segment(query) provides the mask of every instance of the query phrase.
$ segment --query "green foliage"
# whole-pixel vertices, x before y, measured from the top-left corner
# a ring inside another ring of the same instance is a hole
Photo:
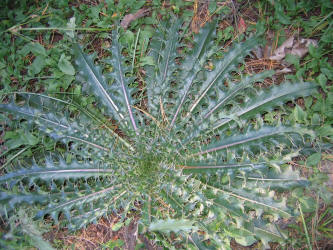
[[[38,209],[35,219],[47,216],[72,230],[80,228],[113,210],[122,209],[124,216],[131,208],[141,212],[140,227],[142,233],[153,233],[155,239],[169,245],[177,243],[163,236],[173,232],[178,233],[178,241],[191,247],[210,248],[217,246],[229,247],[231,238],[244,245],[250,245],[259,239],[266,248],[270,241],[283,243],[287,236],[276,224],[277,220],[294,215],[299,211],[289,204],[281,192],[310,184],[286,164],[292,155],[314,139],[314,131],[297,124],[305,117],[298,114],[294,125],[280,120],[271,125],[263,121],[263,115],[283,107],[285,102],[316,94],[317,85],[309,82],[285,83],[262,90],[256,84],[271,76],[274,72],[267,72],[255,75],[241,75],[237,67],[258,43],[258,38],[254,37],[235,45],[220,58],[216,58],[212,49],[215,37],[215,22],[207,23],[194,40],[194,47],[188,55],[180,53],[184,27],[182,20],[162,23],[152,37],[149,57],[154,63],[146,63],[146,89],[140,92],[132,86],[135,80],[131,73],[133,69],[123,54],[124,50],[118,30],[112,32],[112,46],[108,49],[111,56],[103,60],[107,67],[95,66],[95,56],[86,54],[80,45],[74,44],[73,49],[78,79],[85,94],[95,96],[96,104],[94,109],[85,108],[77,98],[69,99],[67,94],[47,95],[21,92],[10,96],[0,107],[5,114],[12,114],[7,118],[8,125],[26,124],[30,131],[39,131],[56,141],[62,150],[55,149],[45,157],[37,152],[34,159],[24,161],[0,177],[1,191],[0,195],[1,213],[13,213],[16,207],[27,204]],[[71,62],[62,54],[56,62],[63,74],[72,75]],[[129,34],[128,43],[135,41]],[[139,94],[145,94],[144,98],[138,98]],[[213,67],[207,67],[208,61]]]
[[[111,240],[106,243],[102,245],[102,249],[112,249],[112,250],[116,248],[117,249],[118,249],[124,245],[124,242],[123,241],[118,239],[119,240],[113,241]]]
[[[16,212],[14,216],[11,216],[7,222],[8,224],[9,230],[6,234],[2,234],[0,240],[0,246],[4,249],[31,249],[34,247],[40,249],[50,250],[54,249],[48,242],[43,239],[42,235],[46,230],[45,228],[41,229],[42,227],[35,222],[31,219],[29,210],[21,209]],[[45,225],[42,226],[45,227]]]
[[[169,219],[167,220],[155,221],[149,225],[149,230],[152,231],[158,231],[164,233],[170,233],[171,231],[176,233],[182,231],[188,232],[196,228],[193,227],[194,221],[190,221],[182,219],[183,220],[179,220]]]

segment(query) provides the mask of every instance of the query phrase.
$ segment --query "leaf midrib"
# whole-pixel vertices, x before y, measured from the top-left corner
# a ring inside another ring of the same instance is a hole
[[[117,112],[119,112],[119,109],[107,92],[100,81],[99,80],[96,75],[92,68],[88,62],[85,56],[80,49],[79,51],[81,55],[81,58],[83,58],[83,60],[87,67],[86,67],[89,71],[93,77],[93,78],[98,85],[99,89],[103,92],[102,93],[107,99],[112,106],[116,111]],[[119,114],[119,115],[122,119],[124,118],[122,114]]]
[[[259,135],[258,134],[251,137],[245,139],[241,139],[241,138],[236,141],[236,140],[233,142],[212,148],[193,154],[192,156],[196,156],[208,153],[217,151],[223,149],[232,147],[237,145],[246,143],[248,142],[257,140],[263,138],[272,136],[278,134],[285,133],[296,132],[294,129],[290,128],[285,128],[281,129],[281,128],[277,130],[272,132]],[[261,132],[259,129],[256,133]]]

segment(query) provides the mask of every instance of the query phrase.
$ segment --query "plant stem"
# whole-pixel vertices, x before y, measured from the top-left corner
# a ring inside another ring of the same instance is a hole
[[[132,75],[134,71],[134,65],[136,53],[137,45],[139,36],[141,29],[139,28],[136,38],[134,49],[133,53],[132,66]]]
[[[309,236],[306,224],[305,222],[303,213],[300,203],[298,204],[300,212],[303,225],[307,241],[307,244],[310,250],[312,250],[312,245],[311,245]]]
[[[59,27],[33,27],[31,28],[19,28],[18,31],[37,31],[50,30],[54,30],[71,31],[79,30],[86,31],[107,31],[112,30],[113,27],[107,28],[77,28]],[[9,29],[9,31],[12,31],[14,29]]]

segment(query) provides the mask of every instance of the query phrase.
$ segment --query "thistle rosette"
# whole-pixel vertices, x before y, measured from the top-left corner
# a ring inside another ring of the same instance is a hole
[[[26,203],[39,209],[36,218],[42,218],[47,215],[71,229],[78,229],[114,210],[122,209],[124,216],[131,208],[141,212],[140,226],[141,232],[150,233],[154,239],[167,246],[181,243],[195,246],[199,248],[229,247],[231,238],[244,245],[250,245],[260,239],[266,247],[270,241],[284,242],[285,235],[275,222],[281,218],[293,216],[295,212],[279,192],[309,184],[286,164],[303,145],[314,137],[313,132],[303,127],[277,122],[274,126],[265,123],[261,116],[297,98],[312,95],[316,90],[316,85],[307,82],[285,83],[261,90],[256,84],[271,76],[275,72],[269,71],[251,75],[243,75],[238,72],[238,66],[259,42],[257,36],[232,46],[221,59],[214,56],[215,23],[208,23],[195,38],[192,51],[187,54],[181,54],[183,22],[179,19],[167,23],[162,23],[151,42],[150,56],[154,59],[155,65],[146,68],[145,87],[141,92],[145,105],[137,97],[138,90],[131,87],[134,80],[127,65],[116,29],[112,35],[111,57],[104,62],[113,70],[109,72],[94,64],[94,56],[86,54],[80,45],[73,45],[78,79],[88,95],[95,95],[97,107],[92,111],[82,106],[79,100],[68,100],[65,95],[52,96],[33,93],[19,93],[6,104],[0,104],[2,112],[14,115],[8,121],[27,122],[32,130],[38,130],[59,143],[71,157],[67,159],[56,150],[47,157],[35,157],[29,166],[17,166],[0,177],[1,191],[0,195],[1,213],[13,213],[17,207]],[[171,231],[178,234],[172,241],[167,236]],[[206,67],[208,62],[214,67]]]

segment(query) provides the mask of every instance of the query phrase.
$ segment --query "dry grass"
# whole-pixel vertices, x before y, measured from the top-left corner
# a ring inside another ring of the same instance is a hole
[[[130,223],[126,226],[124,226],[117,231],[113,231],[112,227],[122,219],[115,214],[108,215],[110,216],[100,218],[96,224],[91,224],[86,228],[84,228],[74,233],[68,232],[68,229],[59,229],[58,225],[53,227],[55,228],[44,235],[44,238],[59,248],[64,249],[86,250],[103,249],[103,245],[109,242],[116,242],[118,239],[125,243],[121,249],[134,249],[138,242],[143,242],[145,249],[149,249],[153,250],[158,249],[154,244],[142,235],[138,235],[138,223],[139,217],[135,215],[129,216],[127,217],[132,219]]]

